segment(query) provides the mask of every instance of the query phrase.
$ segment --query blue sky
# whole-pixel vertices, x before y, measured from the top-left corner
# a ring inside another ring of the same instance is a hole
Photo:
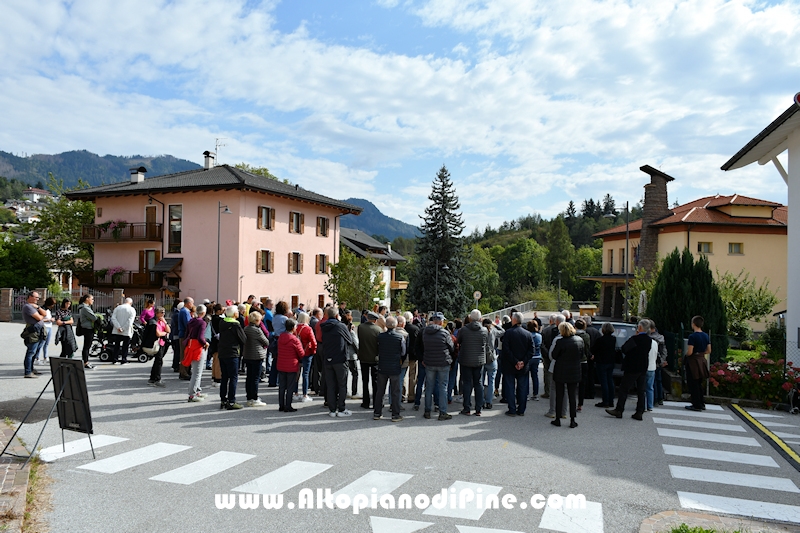
[[[0,23],[0,107],[3,111],[0,149],[16,153],[51,153],[82,148],[102,155],[169,154],[196,161],[221,137],[220,162],[255,164],[314,191],[340,198],[353,196],[369,199],[389,215],[417,225],[437,169],[446,163],[458,190],[468,230],[535,212],[551,218],[570,202],[612,194],[619,202],[640,200],[647,176],[637,169],[647,163],[677,178],[670,187],[670,201],[688,202],[704,195],[739,193],[785,203],[787,188],[773,167],[749,167],[726,175],[718,167],[790,104],[800,82],[800,3],[705,0],[638,2],[620,0],[555,2],[503,0],[248,1],[244,0],[96,1],[10,0]]]

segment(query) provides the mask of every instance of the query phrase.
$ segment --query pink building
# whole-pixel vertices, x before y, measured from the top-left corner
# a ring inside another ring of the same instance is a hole
[[[123,288],[128,295],[147,294],[157,297],[188,296],[223,301],[228,299],[241,301],[251,294],[289,302],[294,309],[301,301],[308,307],[322,304],[330,298],[324,287],[328,263],[338,260],[339,216],[346,214],[360,214],[361,208],[295,186],[252,174],[226,165],[213,166],[213,154],[206,152],[205,168],[145,179],[143,167],[132,169],[130,182],[115,183],[67,193],[68,198],[93,201],[96,205],[95,224],[83,226],[82,240],[94,243],[94,271],[77,273],[82,285],[100,288]]]

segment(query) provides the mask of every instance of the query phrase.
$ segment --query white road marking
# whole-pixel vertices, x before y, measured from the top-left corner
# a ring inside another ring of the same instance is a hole
[[[661,428],[656,428],[660,437],[667,437],[689,439],[712,442],[757,447],[761,447],[761,445],[756,439],[749,437],[743,437],[719,434]]]
[[[347,494],[351,499],[358,495],[363,495],[370,497],[374,487],[378,497],[391,493],[413,477],[413,475],[400,473],[389,472],[373,470],[349,484],[333,494],[334,498],[341,494]]]
[[[557,509],[546,506],[543,515],[539,524],[539,529],[547,529],[569,533],[603,533],[603,520],[602,505],[597,502],[588,502],[587,500],[585,509]]]
[[[469,526],[456,525],[456,527],[460,533],[524,533],[518,531],[504,530],[488,528]]]
[[[715,470],[681,466],[669,465],[672,478],[740,486],[796,493],[800,493],[800,489],[790,479]]]
[[[456,481],[447,489],[448,499],[448,505],[442,509],[436,509],[432,505],[425,510],[423,514],[427,515],[448,517],[460,519],[476,520],[480,519],[486,509],[485,503],[487,495],[498,495],[503,487],[475,483],[460,481]],[[454,493],[457,498],[461,491],[466,489],[470,489],[475,493],[476,499],[471,502],[466,503],[463,509],[457,508],[451,509],[449,505],[449,495]],[[477,501],[478,489],[480,489],[484,504],[481,508],[477,507]]]
[[[747,430],[741,426],[737,425],[713,423],[703,421],[678,419],[672,418],[665,418],[653,417],[653,422],[657,424],[690,427],[701,429],[741,432],[746,432]]]
[[[781,415],[776,415],[768,413],[755,412],[747,411],[750,415],[757,419],[764,418],[785,418]]]
[[[370,522],[373,533],[411,533],[428,527],[434,523],[380,517],[370,516]]]
[[[781,432],[773,432],[774,434],[782,439],[800,439],[800,435]]]
[[[296,486],[329,469],[332,465],[299,461],[294,461],[265,475],[237,487],[231,490],[239,492],[258,494],[279,494]]]
[[[682,508],[721,513],[800,524],[800,507],[782,504],[764,502],[703,494],[684,492],[677,492]]]
[[[666,444],[662,444],[663,449],[665,454],[682,457],[729,462],[768,467],[781,468],[771,457],[762,455],[755,455],[748,453],[743,453],[713,450],[701,448],[679,446]]]
[[[55,460],[80,453],[92,451],[88,437],[67,442],[63,449],[61,444],[42,449],[39,454],[40,461],[51,462]],[[95,449],[125,441],[129,439],[103,435],[94,435],[91,441]]]
[[[670,409],[654,409],[653,416],[660,415],[670,415],[685,416],[708,419],[721,420],[734,420],[733,416],[723,413],[712,413],[684,410]]]
[[[192,446],[187,446],[164,443],[157,443],[87,464],[77,468],[111,474],[115,473],[150,462],[190,449]]]
[[[661,407],[668,407],[686,409],[684,408],[691,405],[690,402],[665,402]],[[706,406],[706,410],[711,411],[724,411],[723,407],[719,405],[707,404]]]
[[[221,451],[202,459],[178,468],[150,478],[152,480],[167,482],[185,485],[190,485],[198,481],[205,479],[242,463],[257,456],[233,452]]]
[[[775,427],[784,428],[797,428],[797,426],[792,424],[788,424],[770,421],[764,421],[759,423],[769,428]]]

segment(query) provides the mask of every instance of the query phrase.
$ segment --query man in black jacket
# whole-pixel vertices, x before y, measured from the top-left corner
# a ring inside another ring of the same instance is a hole
[[[636,412],[631,417],[641,422],[645,407],[646,375],[651,352],[654,360],[658,349],[657,342],[649,337],[650,321],[644,318],[637,324],[637,334],[626,341],[622,348],[624,357],[622,365],[623,376],[619,390],[616,409],[606,409],[607,413],[617,418],[622,418],[629,390],[635,383],[638,397]]]
[[[533,339],[530,332],[521,326],[523,319],[522,313],[516,312],[511,315],[511,328],[506,331],[503,340],[503,370],[504,390],[508,406],[507,416],[524,416],[526,408],[529,386],[529,365],[534,353]]]
[[[326,383],[327,401],[330,417],[347,417],[353,414],[346,408],[345,401],[347,393],[347,344],[354,344],[350,333],[345,325],[338,320],[338,309],[329,306],[325,311],[326,320],[319,324],[322,335],[322,352],[324,359],[324,366]]]
[[[243,329],[238,321],[238,309],[234,306],[228,306],[225,313],[226,317],[221,321],[219,334],[218,353],[222,376],[220,386],[221,409],[242,409],[241,405],[235,402],[235,397],[238,380],[238,372],[241,353],[246,342],[246,336]]]
[[[475,391],[475,415],[480,417],[484,402],[484,391],[481,378],[481,372],[489,354],[488,337],[488,332],[481,322],[482,315],[479,310],[475,309],[470,312],[469,323],[460,328],[458,335],[459,351],[459,361],[463,383],[463,407],[461,414],[466,415],[470,414],[472,392]]]
[[[374,392],[374,420],[380,420],[382,416],[383,404],[383,397],[385,393],[387,381],[389,385],[392,422],[398,422],[404,419],[400,414],[401,402],[401,385],[400,381],[401,367],[401,362],[406,352],[406,338],[396,331],[397,319],[390,315],[386,320],[387,331],[379,334],[377,340],[378,355],[377,370],[377,388]]]
[[[408,386],[406,389],[406,395],[408,403],[415,403],[417,385],[418,369],[418,358],[416,348],[416,341],[420,328],[413,323],[413,315],[408,311],[403,314],[406,321],[404,328],[408,334],[407,345],[407,353],[409,362],[407,371],[408,379]]]
[[[442,326],[444,315],[438,311],[431,315],[430,323],[419,333],[417,345],[418,355],[421,351],[422,360],[425,367],[425,405],[424,418],[431,419],[432,401],[435,397],[439,406],[439,420],[449,420],[453,417],[447,411],[447,389],[451,364],[455,353],[455,349],[452,337]]]

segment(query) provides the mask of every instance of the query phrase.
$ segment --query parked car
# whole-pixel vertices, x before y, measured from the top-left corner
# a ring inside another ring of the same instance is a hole
[[[615,330],[613,335],[616,339],[616,356],[614,372],[614,379],[621,379],[623,373],[621,369],[623,357],[621,349],[623,345],[628,339],[637,334],[637,328],[636,324],[633,324],[621,322],[610,322]],[[599,331],[605,322],[593,322],[591,327],[596,327]]]

